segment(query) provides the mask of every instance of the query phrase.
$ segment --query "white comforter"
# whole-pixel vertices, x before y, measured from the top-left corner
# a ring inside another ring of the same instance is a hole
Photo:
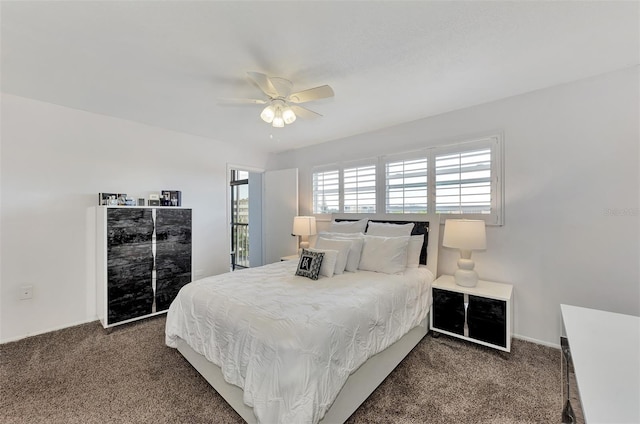
[[[177,338],[182,338],[196,351],[221,368],[226,381],[244,389],[244,403],[252,407],[259,423],[317,423],[324,415],[350,374],[371,356],[385,349],[427,317],[432,274],[425,268],[409,268],[403,276],[362,271],[316,280],[295,276],[296,261],[287,261],[207,278],[185,285],[169,308],[166,325],[166,345],[177,347]]]

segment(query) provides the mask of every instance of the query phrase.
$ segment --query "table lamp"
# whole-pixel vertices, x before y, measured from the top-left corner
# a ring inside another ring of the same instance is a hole
[[[296,216],[294,218],[292,235],[300,236],[300,244],[299,242],[300,249],[305,249],[309,248],[309,242],[308,240],[310,235],[314,235],[317,233],[315,217],[311,216]]]
[[[475,264],[471,257],[472,250],[482,250],[486,248],[486,239],[485,222],[481,220],[455,219],[446,219],[445,224],[443,242],[444,247],[456,248],[460,250],[460,257],[457,263],[458,267],[454,275],[456,284],[465,287],[475,287],[479,278],[474,268]]]

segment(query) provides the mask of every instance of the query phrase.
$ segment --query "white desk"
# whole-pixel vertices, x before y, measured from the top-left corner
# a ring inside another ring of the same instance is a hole
[[[562,318],[571,353],[583,413],[586,424],[636,423],[640,423],[640,317],[614,313],[561,304]]]

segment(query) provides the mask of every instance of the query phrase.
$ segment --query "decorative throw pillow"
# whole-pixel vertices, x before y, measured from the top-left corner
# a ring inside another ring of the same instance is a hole
[[[324,252],[312,252],[303,248],[299,261],[298,266],[296,270],[296,275],[305,277],[309,278],[317,281],[321,266],[324,256]]]

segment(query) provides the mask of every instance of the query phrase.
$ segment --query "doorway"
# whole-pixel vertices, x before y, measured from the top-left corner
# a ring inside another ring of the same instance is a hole
[[[232,169],[230,178],[231,206],[231,271],[235,270],[239,268],[248,268],[250,265],[249,255],[250,251],[249,244],[249,172],[247,171]]]
[[[297,169],[291,169],[268,171],[260,171],[242,166],[228,165],[229,197],[230,202],[227,209],[229,214],[230,230],[229,234],[231,258],[230,269],[234,270],[260,266],[269,263],[279,261],[281,257],[297,252],[297,238],[291,236],[291,224],[298,211],[298,198]]]
[[[263,265],[262,242],[262,173],[240,169],[232,168],[229,175],[230,193],[230,234],[231,270],[241,269]]]

